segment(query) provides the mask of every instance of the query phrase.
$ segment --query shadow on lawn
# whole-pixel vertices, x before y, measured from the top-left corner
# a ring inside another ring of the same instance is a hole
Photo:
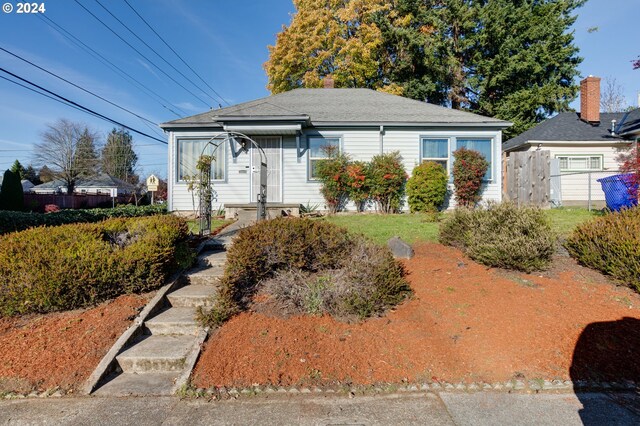
[[[615,391],[605,392],[609,403],[603,404],[603,400],[587,392],[580,391],[578,384],[582,381],[589,382],[612,382],[623,383],[627,381],[635,382],[636,386],[640,385],[640,319],[625,317],[620,320],[592,323],[586,326],[579,338],[574,351],[570,373],[578,398],[582,403],[584,408],[579,412],[582,422],[586,425],[600,425],[604,423],[627,424],[620,416],[621,407],[632,417],[624,416],[628,419],[633,418],[635,424],[640,424],[640,394],[637,390],[626,392]]]

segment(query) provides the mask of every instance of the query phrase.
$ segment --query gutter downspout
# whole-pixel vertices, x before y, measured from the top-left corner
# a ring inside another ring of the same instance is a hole
[[[380,154],[383,154],[384,152],[384,131],[385,133],[384,126],[382,125],[380,125],[379,132],[379,142]]]

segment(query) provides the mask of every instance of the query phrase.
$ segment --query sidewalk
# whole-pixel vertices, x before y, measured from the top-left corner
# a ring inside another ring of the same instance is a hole
[[[200,399],[182,401],[175,397],[115,398],[88,397],[5,400],[0,401],[0,425],[130,425],[205,425],[209,424],[276,425],[335,425],[339,424],[358,425],[557,425],[629,425],[640,424],[640,396],[629,394],[586,393],[576,395],[572,393],[554,394],[517,394],[482,392],[469,393],[404,393],[350,398],[346,396],[270,396],[242,397],[237,400],[214,401],[210,402]]]

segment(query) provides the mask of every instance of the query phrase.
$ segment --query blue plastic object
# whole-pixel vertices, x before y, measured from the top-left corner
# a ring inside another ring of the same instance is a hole
[[[638,190],[638,184],[633,182],[633,174],[620,174],[602,178],[597,180],[601,185],[602,189],[605,194],[606,204],[611,211],[618,211],[624,208],[629,208],[638,204],[637,196]]]

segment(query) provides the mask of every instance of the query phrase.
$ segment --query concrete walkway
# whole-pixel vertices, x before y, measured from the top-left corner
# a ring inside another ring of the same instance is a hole
[[[211,424],[278,425],[464,425],[640,425],[639,396],[629,394],[608,395],[603,393],[573,394],[516,394],[480,392],[471,394],[461,393],[411,393],[356,397],[334,396],[269,396],[245,397],[235,400],[208,402],[204,400],[180,400],[174,397],[114,398],[100,397],[0,400],[0,425],[40,425],[49,424],[80,425],[203,425]]]

